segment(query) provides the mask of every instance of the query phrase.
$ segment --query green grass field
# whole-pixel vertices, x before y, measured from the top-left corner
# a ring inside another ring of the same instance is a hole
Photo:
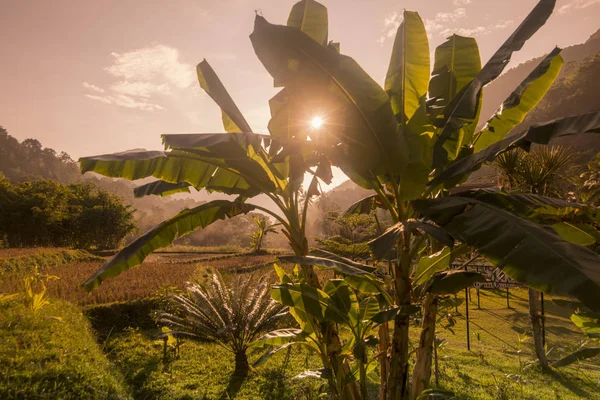
[[[156,308],[160,308],[168,291],[205,274],[208,268],[219,269],[226,273],[253,271],[271,273],[272,255],[219,254],[203,249],[178,249],[178,252],[156,254],[148,263],[106,283],[101,295],[80,292],[79,285],[89,272],[101,264],[96,261],[66,261],[48,266],[48,271],[61,274],[61,280],[48,283],[52,302],[35,315],[25,308],[21,296],[1,303],[0,313],[0,395],[4,398],[57,398],[214,399],[316,399],[324,382],[316,378],[294,379],[302,371],[320,368],[317,357],[299,349],[283,352],[251,372],[243,384],[229,379],[233,369],[233,355],[214,343],[199,343],[182,339],[177,354],[170,348],[165,355],[162,342],[155,339],[159,330],[152,318]],[[438,351],[438,386],[455,391],[458,399],[600,399],[600,359],[577,363],[567,368],[543,372],[534,363],[527,308],[527,292],[523,289],[510,289],[510,309],[506,304],[505,290],[481,290],[478,310],[475,289],[471,289],[469,317],[471,350],[467,350],[465,304],[440,310],[437,337],[445,339]],[[569,320],[572,310],[556,305],[552,296],[545,296],[547,343],[550,359],[555,360],[574,350],[583,341],[583,335]],[[20,292],[20,279],[14,276],[0,284],[0,293]],[[415,322],[410,344],[416,345],[419,329]],[[377,397],[377,384],[372,382],[369,387],[373,399]],[[456,322],[452,327],[448,322],[446,313],[451,313]],[[261,354],[251,354],[251,362]],[[29,253],[18,256],[33,256]]]

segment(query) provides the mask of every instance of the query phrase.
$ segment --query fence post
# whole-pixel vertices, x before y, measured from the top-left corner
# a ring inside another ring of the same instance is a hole
[[[470,335],[469,316],[469,301],[468,288],[466,288],[465,290],[465,294],[466,300],[465,298],[466,310],[466,322],[467,342],[467,347],[470,352]]]

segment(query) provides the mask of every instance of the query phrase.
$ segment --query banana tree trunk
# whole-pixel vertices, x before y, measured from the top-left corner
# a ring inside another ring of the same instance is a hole
[[[425,298],[423,305],[423,315],[420,338],[419,345],[416,352],[416,364],[413,372],[411,390],[413,399],[416,399],[421,392],[429,387],[430,383],[432,359],[432,355],[434,344],[436,320],[438,296],[429,294]]]
[[[390,360],[388,355],[388,351],[390,344],[390,334],[388,322],[380,325],[378,330],[379,340],[379,349],[380,379],[379,400],[386,400],[387,396],[387,377],[389,373],[390,365]]]
[[[539,312],[540,308],[540,292],[529,287],[529,309],[532,326],[532,335],[533,335],[535,351],[538,359],[542,367],[548,367],[548,360],[546,356],[543,340],[542,317]]]
[[[340,377],[343,381],[352,372],[347,362],[339,357],[339,350],[343,347],[335,324],[331,322],[325,322],[320,324],[323,337],[327,347],[327,354],[333,370],[333,376],[329,381],[330,385],[335,385],[334,377]],[[361,399],[360,391],[355,381],[341,386],[339,395],[342,400],[357,400]],[[296,255],[305,256],[308,254],[308,242],[305,235],[297,233],[291,237],[297,239],[289,241]],[[313,266],[307,265],[302,265],[301,268],[304,280],[308,284],[316,288],[322,289]]]
[[[409,353],[409,315],[405,314],[398,314],[394,321],[394,329],[391,346],[391,353],[390,370],[387,382],[388,400],[402,400],[408,398],[408,381],[409,373],[408,369]],[[410,282],[409,278],[410,270],[410,249],[408,245],[410,242],[408,235],[403,237],[402,250],[397,264],[394,269],[395,273],[395,298],[397,307],[410,306]]]

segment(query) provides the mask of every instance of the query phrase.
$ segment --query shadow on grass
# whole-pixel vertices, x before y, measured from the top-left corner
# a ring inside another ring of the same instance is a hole
[[[566,374],[562,372],[555,369],[549,369],[543,372],[554,380],[570,391],[574,394],[582,398],[591,398],[590,393],[581,388],[581,386],[578,386],[576,382],[573,382],[572,377],[566,376]]]
[[[247,379],[250,371],[234,371],[230,376],[228,384],[226,388],[219,397],[219,400],[223,400],[234,399],[237,395],[241,388],[243,384]]]

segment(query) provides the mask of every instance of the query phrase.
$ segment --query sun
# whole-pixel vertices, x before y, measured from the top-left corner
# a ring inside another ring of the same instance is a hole
[[[311,121],[311,125],[313,129],[320,129],[324,123],[324,121],[322,117],[320,116],[314,116]]]

